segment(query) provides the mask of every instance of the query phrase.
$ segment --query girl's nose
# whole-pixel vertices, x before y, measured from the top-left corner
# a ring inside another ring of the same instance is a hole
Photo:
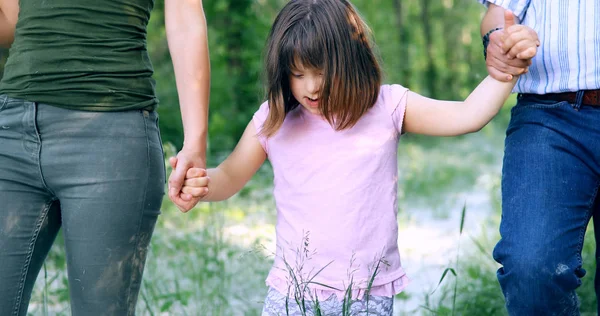
[[[315,79],[311,79],[307,80],[307,86],[306,88],[309,93],[317,93],[320,88],[321,83],[321,79],[319,78],[313,78]]]

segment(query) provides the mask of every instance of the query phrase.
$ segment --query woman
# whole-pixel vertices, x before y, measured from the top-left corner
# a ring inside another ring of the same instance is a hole
[[[0,43],[11,47],[0,89],[0,315],[25,315],[37,275],[60,227],[64,233],[72,315],[134,315],[148,246],[164,195],[165,171],[156,111],[157,101],[151,76],[153,71],[146,48],[146,28],[154,2],[150,0],[6,0],[1,2]],[[175,71],[185,134],[185,144],[179,156],[178,174],[172,175],[173,199],[183,211],[195,204],[178,190],[183,175],[190,166],[204,167],[205,161],[209,76],[208,52],[203,8],[200,0],[165,0],[166,30]]]

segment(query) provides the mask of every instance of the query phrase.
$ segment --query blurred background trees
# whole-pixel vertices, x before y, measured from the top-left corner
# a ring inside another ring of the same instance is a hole
[[[500,174],[505,129],[511,106],[505,106],[494,120],[480,132],[455,138],[438,138],[404,135],[400,143],[398,161],[399,172],[398,187],[399,246],[406,271],[414,282],[396,298],[395,315],[453,315],[505,315],[504,301],[495,277],[498,266],[491,257],[492,249],[498,239]],[[162,213],[152,240],[137,311],[141,315],[259,315],[266,290],[264,279],[271,264],[274,241],[275,208],[271,195],[272,171],[266,163],[245,188],[230,200],[217,203],[202,203],[189,213],[181,215],[168,199],[164,199]],[[478,24],[486,9],[475,0],[352,0],[372,30],[385,75],[384,82],[400,84],[426,96],[444,99],[463,99],[486,75]],[[204,6],[208,24],[211,67],[211,85],[208,164],[213,167],[233,148],[248,122],[265,98],[263,87],[263,49],[270,26],[278,11],[288,0],[204,0]],[[156,0],[148,30],[148,49],[154,65],[160,117],[160,126],[167,156],[172,155],[184,142],[177,94],[164,25],[164,0]],[[60,234],[37,280],[29,310],[31,314],[69,315],[69,305],[64,243]],[[596,312],[592,277],[587,277],[579,291],[582,314]],[[593,235],[590,231],[583,253],[584,265],[589,272],[594,270],[594,252]],[[458,278],[447,277],[438,291],[432,294],[448,266],[456,270]],[[459,227],[464,236],[461,242],[462,262],[454,262]],[[464,233],[459,211],[467,204]],[[7,50],[0,50],[0,74],[7,56]],[[514,104],[514,96],[507,103]]]
[[[452,99],[464,98],[468,93],[483,77],[485,73],[479,34],[479,22],[484,8],[473,0],[356,0],[352,2],[361,13],[371,28],[383,63],[386,83],[398,83],[427,96]],[[263,49],[270,26],[279,9],[284,5],[285,0],[212,0],[203,2],[209,28],[210,54],[212,73],[210,113],[210,152],[214,154],[232,149],[253,114],[265,98],[263,84]],[[163,10],[164,0],[157,0],[148,32],[148,46],[154,65],[160,103],[161,129],[164,142],[172,142],[178,149],[182,143],[182,130],[174,79],[165,35]]]
[[[485,75],[485,71],[479,32],[479,24],[484,8],[473,0],[356,0],[352,2],[362,14],[367,23],[371,27],[384,70],[386,83],[398,83],[429,97],[452,99],[464,98],[468,93]],[[265,98],[263,86],[263,50],[269,29],[279,9],[285,4],[286,0],[212,0],[203,2],[209,29],[209,42],[212,75],[211,82],[210,125],[210,152],[214,154],[232,149],[252,115]],[[182,144],[182,129],[174,77],[168,49],[164,21],[164,0],[156,0],[148,30],[148,47],[154,66],[160,103],[159,112],[161,120],[160,124],[163,140],[179,149]],[[0,73],[9,52],[3,48],[0,58]]]

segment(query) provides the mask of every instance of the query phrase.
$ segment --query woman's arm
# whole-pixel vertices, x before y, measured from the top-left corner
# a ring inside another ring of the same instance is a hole
[[[169,179],[169,196],[181,210],[188,210],[196,204],[197,200],[186,200],[182,199],[180,190],[187,170],[192,167],[204,168],[206,164],[206,156],[208,112],[210,81],[210,71],[206,21],[201,0],[165,0],[165,20],[167,37],[175,74],[184,131],[184,142],[182,150],[177,154],[177,167],[172,173]]]
[[[443,101],[427,98],[413,92],[408,93],[403,129],[406,132],[436,136],[454,136],[478,131],[488,123],[498,112],[510,94],[516,82],[516,77],[509,82],[500,82],[488,76],[478,86],[463,102]]]
[[[17,22],[19,10],[19,0],[0,0],[0,46],[8,48],[10,47],[14,39],[15,26]]]
[[[257,171],[264,162],[266,158],[266,153],[257,138],[256,131],[253,122],[250,122],[233,152],[216,168],[207,169],[208,179],[205,175],[204,170],[197,168],[193,168],[188,171],[185,183],[182,192],[201,198],[201,201],[221,201],[229,198],[241,190]]]

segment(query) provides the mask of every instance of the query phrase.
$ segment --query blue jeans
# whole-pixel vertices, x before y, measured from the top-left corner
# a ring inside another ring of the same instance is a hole
[[[578,302],[575,289],[581,285],[581,279],[586,273],[582,266],[581,254],[586,228],[592,215],[598,210],[597,200],[600,183],[600,108],[565,102],[544,101],[530,97],[520,97],[513,110],[506,136],[502,180],[502,219],[500,227],[501,239],[494,249],[494,259],[502,265],[497,274],[506,300],[506,306],[510,315],[579,315]]]
[[[26,315],[33,287],[37,276],[61,226],[65,242],[71,309],[73,315],[134,315],[148,247],[160,209],[165,183],[164,162],[156,113],[144,111],[110,112],[82,112],[10,98],[2,95],[0,99],[0,315],[7,316]]]

